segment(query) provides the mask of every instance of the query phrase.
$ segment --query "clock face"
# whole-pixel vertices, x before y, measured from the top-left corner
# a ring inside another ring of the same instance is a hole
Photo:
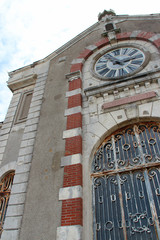
[[[95,71],[98,76],[105,78],[117,78],[126,77],[126,76],[131,74],[140,69],[145,60],[145,56],[143,52],[139,49],[132,47],[122,47],[110,51],[106,53],[97,60],[95,64]]]

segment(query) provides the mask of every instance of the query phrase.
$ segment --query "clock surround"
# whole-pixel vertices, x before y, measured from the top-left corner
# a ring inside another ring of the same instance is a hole
[[[150,53],[139,45],[135,44],[119,44],[115,47],[105,49],[95,56],[93,61],[92,64],[92,72],[95,77],[100,79],[103,80],[109,80],[126,78],[140,71],[146,66],[149,61],[150,57]]]

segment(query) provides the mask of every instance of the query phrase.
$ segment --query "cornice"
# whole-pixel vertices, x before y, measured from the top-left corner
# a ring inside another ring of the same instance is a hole
[[[29,86],[35,84],[37,78],[37,74],[34,74],[30,75],[26,77],[21,78],[13,81],[12,79],[12,81],[8,81],[7,84],[10,90],[13,92],[16,90]]]

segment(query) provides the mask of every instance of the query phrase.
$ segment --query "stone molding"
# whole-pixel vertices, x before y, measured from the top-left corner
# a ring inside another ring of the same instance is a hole
[[[8,83],[8,86],[12,92],[19,89],[35,84],[37,78],[37,74],[32,74],[32,75],[16,80],[12,81],[10,80],[6,83]]]

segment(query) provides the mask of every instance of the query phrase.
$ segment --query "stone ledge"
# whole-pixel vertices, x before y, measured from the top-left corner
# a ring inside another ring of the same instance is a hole
[[[78,225],[75,225],[71,226],[62,226],[57,228],[57,239],[55,240],[82,240],[82,226]]]
[[[16,91],[14,90],[20,89],[24,87],[25,87],[35,84],[37,78],[37,74],[33,74],[29,76],[27,76],[27,77],[12,81],[13,80],[10,80],[6,83],[8,83],[8,87],[9,87],[11,91]]]

